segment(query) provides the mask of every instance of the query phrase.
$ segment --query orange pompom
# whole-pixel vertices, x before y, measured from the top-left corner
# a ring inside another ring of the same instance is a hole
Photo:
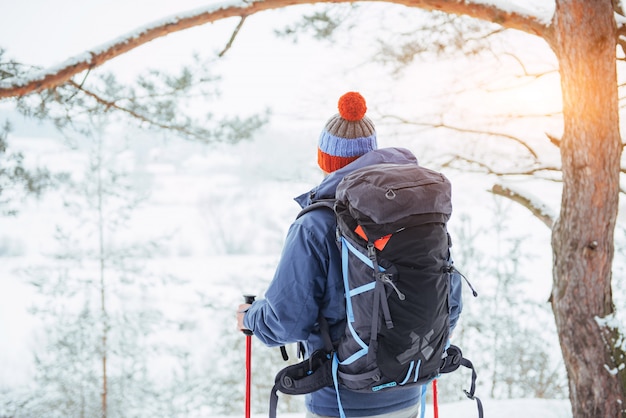
[[[338,104],[339,113],[342,118],[351,121],[356,121],[361,120],[364,116],[367,109],[365,100],[362,95],[356,92],[349,92],[340,97]]]

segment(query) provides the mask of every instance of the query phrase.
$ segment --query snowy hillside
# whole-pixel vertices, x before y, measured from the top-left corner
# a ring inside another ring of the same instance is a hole
[[[242,338],[234,330],[234,310],[244,293],[253,293],[261,297],[273,273],[287,229],[298,209],[292,197],[309,189],[321,178],[319,172],[298,143],[281,144],[280,151],[265,155],[262,149],[285,135],[267,134],[253,142],[206,151],[191,144],[161,145],[135,138],[130,150],[124,151],[114,160],[135,171],[133,183],[138,190],[150,192],[146,202],[137,208],[129,224],[115,234],[114,245],[122,245],[127,240],[146,241],[156,236],[166,237],[158,251],[145,260],[134,291],[130,286],[119,302],[111,298],[114,307],[121,303],[128,307],[140,306],[177,326],[151,330],[148,343],[185,350],[185,357],[196,368],[203,385],[223,384],[223,390],[213,392],[207,388],[203,402],[236,411],[243,400],[242,381]],[[61,195],[53,193],[40,201],[26,203],[16,218],[0,218],[0,240],[5,251],[0,266],[1,290],[0,297],[0,389],[14,389],[30,383],[37,372],[33,360],[46,343],[43,319],[32,314],[31,309],[59,303],[68,307],[69,302],[37,293],[31,270],[56,264],[53,256],[62,243],[54,237],[57,226],[71,227],[75,221],[61,202]],[[471,342],[477,338],[469,326],[479,317],[483,327],[495,327],[498,317],[484,318],[485,309],[497,309],[485,304],[497,287],[486,263],[490,258],[479,247],[500,235],[504,258],[507,236],[517,237],[519,230],[497,235],[490,230],[492,201],[484,199],[479,203],[474,198],[489,186],[477,177],[450,172],[454,186],[455,212],[451,223],[456,259],[482,295],[477,301],[467,295],[465,312],[455,338],[468,350],[479,371],[478,396],[488,394],[492,363],[491,337],[485,334],[478,338],[482,346]],[[550,287],[548,233],[522,209],[508,203],[506,216],[522,218],[526,227],[535,230],[534,241],[524,237],[524,243],[515,247],[520,255],[530,253],[534,262],[524,264],[513,282],[524,290],[526,303],[517,296],[509,303],[531,309],[539,327],[548,332],[539,340],[548,345],[538,348],[525,342],[530,357],[537,348],[552,354],[548,361],[560,366],[555,338],[545,304]],[[568,401],[525,400],[515,401],[485,400],[485,416],[566,418],[570,416]],[[85,177],[86,155],[66,148],[58,142],[36,137],[19,142],[20,149],[30,149],[27,155],[40,159],[43,151],[50,169],[72,169],[79,179]],[[272,351],[255,348],[255,373],[263,373],[256,381],[265,384],[283,364]],[[440,416],[477,417],[475,404],[468,400],[446,403],[445,390],[442,386]],[[153,376],[169,376],[178,369],[176,356],[156,352],[150,361]],[[256,411],[267,408],[267,387],[260,387],[254,398]],[[509,390],[521,397],[530,396],[534,391],[519,380]],[[470,245],[461,238],[466,233],[478,241]],[[55,269],[45,272],[45,278],[56,277]],[[288,165],[281,165],[288,155],[294,160]],[[555,382],[545,381],[547,385],[559,389]],[[516,332],[529,332],[524,324]],[[97,299],[87,298],[95,308]],[[540,313],[530,305],[542,306]],[[82,261],[80,271],[89,267]],[[528,367],[544,367],[530,362]],[[158,277],[174,278],[169,282]],[[106,276],[115,283],[115,276]]]

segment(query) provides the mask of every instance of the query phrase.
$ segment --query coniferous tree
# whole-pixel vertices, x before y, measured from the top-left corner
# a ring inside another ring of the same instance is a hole
[[[529,277],[522,267],[529,265],[528,259],[532,257],[525,244],[529,237],[511,231],[510,205],[494,199],[490,225],[477,228],[469,218],[462,216],[458,228],[453,230],[453,255],[456,267],[470,279],[479,294],[477,298],[471,297],[471,293],[464,289],[464,307],[459,324],[452,337],[452,343],[461,347],[464,353],[477,366],[479,395],[500,399],[525,397],[560,398],[567,396],[567,386],[563,364],[559,362],[558,347],[554,331],[554,324],[547,301],[538,300],[536,295],[530,295]],[[469,382],[469,374],[462,369],[458,372],[442,376],[439,381],[446,399],[464,399],[461,387],[466,389]]]
[[[158,240],[137,241],[128,230],[130,220],[145,198],[134,189],[128,166],[129,155],[124,148],[116,149],[107,134],[107,116],[92,119],[81,131],[84,136],[82,144],[88,156],[87,169],[68,182],[63,189],[63,205],[69,220],[57,227],[56,240],[58,249],[46,264],[28,269],[25,275],[38,294],[31,309],[44,326],[35,355],[37,371],[33,390],[26,397],[18,399],[10,395],[3,400],[4,408],[18,416],[100,417],[104,418],[162,416],[173,407],[160,401],[161,393],[171,392],[173,366],[166,366],[185,356],[185,329],[180,326],[180,319],[167,317],[158,303],[163,301],[167,286],[183,284],[174,278],[152,272],[148,264],[158,248]],[[173,331],[178,337],[172,340],[165,337]],[[178,402],[179,408],[188,408],[185,402]]]
[[[25,166],[23,153],[17,152],[11,152],[8,139],[11,131],[11,124],[7,121],[0,129],[0,215],[7,216],[12,216],[17,214],[19,210],[19,206],[27,196],[33,196],[38,197],[43,193],[46,188],[50,187],[54,179],[45,168],[30,169]]]

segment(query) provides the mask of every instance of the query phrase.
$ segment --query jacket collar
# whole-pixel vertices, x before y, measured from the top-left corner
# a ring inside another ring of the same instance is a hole
[[[323,199],[334,199],[337,186],[342,179],[348,174],[360,168],[371,165],[384,163],[407,164],[418,164],[417,159],[412,152],[404,148],[393,147],[391,148],[384,148],[371,151],[367,153],[351,163],[325,177],[323,181],[317,186],[308,192],[307,192],[293,199],[303,208],[311,204],[313,201]]]

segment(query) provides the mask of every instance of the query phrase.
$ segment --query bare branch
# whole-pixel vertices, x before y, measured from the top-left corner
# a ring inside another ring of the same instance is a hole
[[[442,164],[442,167],[452,167],[452,163],[459,161],[478,166],[487,174],[500,177],[515,176],[531,176],[543,172],[558,172],[562,171],[558,167],[548,166],[540,166],[529,168],[524,170],[506,171],[499,171],[492,168],[492,167],[485,163],[467,158],[459,155],[454,155],[450,160]]]
[[[521,68],[523,72],[523,77],[530,77],[536,79],[538,79],[544,76],[558,72],[557,69],[548,70],[541,72],[534,73],[530,73],[520,58],[516,55],[512,53],[507,52],[503,54],[509,56],[515,60]]]
[[[532,156],[535,161],[539,160],[538,155],[531,146],[521,139],[515,136],[505,133],[470,129],[449,125],[442,122],[437,123],[419,122],[409,120],[393,115],[383,115],[382,118],[395,119],[404,124],[418,126],[436,128],[442,128],[464,133],[469,133],[486,135],[505,138],[513,141],[519,144],[527,150]]]
[[[160,37],[197,26],[227,18],[238,16],[242,18],[263,11],[282,8],[294,5],[320,3],[350,3],[352,0],[265,0],[259,1],[232,3],[221,6],[214,6],[204,9],[172,16],[149,25],[138,31],[130,33],[100,48],[89,51],[69,59],[57,66],[40,72],[31,77],[6,79],[0,82],[0,98],[17,97],[47,89],[54,88],[67,82],[74,76],[86,70],[97,67],[112,59]],[[553,36],[551,27],[532,16],[501,9],[496,5],[450,0],[386,0],[388,2],[431,11],[436,10],[454,14],[463,15],[496,23],[505,28],[516,29],[535,35],[541,36],[551,44]],[[382,0],[363,0],[363,2],[380,1]]]
[[[551,229],[554,223],[554,218],[543,205],[538,204],[528,197],[521,194],[511,189],[499,184],[495,184],[490,191],[491,193],[508,198],[530,210],[532,214],[545,224],[549,228]]]
[[[556,136],[546,133],[546,135],[552,144],[553,144],[557,147],[560,148],[561,139],[556,137]]]
[[[227,51],[231,48],[234,42],[246,19],[246,16],[242,16],[242,18],[233,32],[229,41],[225,47],[218,55],[220,58],[224,56]]]

